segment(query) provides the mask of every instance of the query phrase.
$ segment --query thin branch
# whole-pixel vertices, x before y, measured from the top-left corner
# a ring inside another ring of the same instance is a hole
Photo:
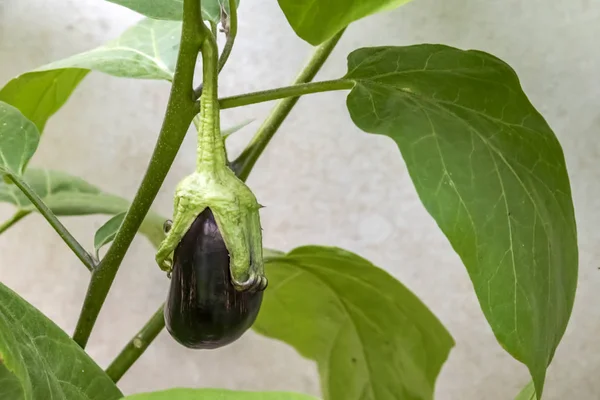
[[[183,20],[181,42],[170,96],[161,130],[152,156],[148,168],[120,229],[107,253],[93,273],[73,338],[84,349],[97,318],[123,259],[152,204],[175,158],[195,113],[193,93],[193,78],[197,56],[203,41],[210,33],[202,20],[200,0],[184,0],[183,9]]]
[[[154,314],[151,318],[137,334],[130,341],[113,361],[105,371],[116,384],[119,380],[143,353],[158,335],[165,326],[164,315],[164,303]]]
[[[218,68],[219,73],[223,69],[228,60],[235,42],[237,34],[238,26],[238,22],[236,2],[235,0],[229,0],[229,14],[223,17],[222,16],[222,21],[223,29],[225,30],[227,38],[226,43],[219,59]],[[225,10],[223,6],[222,10],[222,14],[224,14]]]
[[[236,160],[231,163],[231,166],[241,180],[246,180],[255,164],[272,138],[298,101],[299,97],[289,97],[280,101],[273,109],[270,114],[258,130],[249,144]],[[309,61],[297,77],[294,83],[298,85],[307,83],[313,80],[316,75],[330,55],[344,33],[344,29],[332,38],[316,49]]]
[[[230,14],[225,17],[229,20],[226,22],[222,22],[227,38],[224,48],[219,58],[218,71],[220,73],[229,58],[236,38],[238,26],[237,11],[235,0],[229,0],[229,4]],[[202,82],[194,91],[194,97],[196,100],[201,97],[203,88]],[[220,12],[225,13],[224,8]],[[196,106],[199,110],[199,105]]]
[[[341,79],[327,81],[315,82],[296,84],[296,85],[261,91],[223,98],[219,100],[220,108],[225,109],[240,107],[265,102],[292,97],[296,98],[303,95],[330,91],[345,90],[353,89],[354,81]]]
[[[7,174],[8,178],[14,182],[14,183],[25,195],[44,217],[59,235],[67,245],[76,255],[86,267],[88,270],[92,271],[95,267],[95,262],[93,258],[69,232],[31,187],[19,177],[12,174]]]
[[[211,20],[212,21],[209,21],[211,33],[216,40],[218,33],[217,23],[216,23]]]
[[[17,210],[14,215],[0,225],[0,234],[4,233],[7,230],[22,219],[23,218],[31,213],[31,211],[23,210]]]

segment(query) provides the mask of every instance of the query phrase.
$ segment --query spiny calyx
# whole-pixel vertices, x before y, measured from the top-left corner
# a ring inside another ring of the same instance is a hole
[[[198,216],[208,207],[212,213],[229,254],[229,267],[233,286],[239,291],[263,291],[268,284],[264,272],[262,249],[262,233],[259,214],[260,206],[251,190],[225,165],[212,165],[197,171],[182,180],[176,188],[174,204],[174,218],[166,237],[160,245],[156,255],[156,260],[160,268],[170,273],[172,266],[173,252]]]

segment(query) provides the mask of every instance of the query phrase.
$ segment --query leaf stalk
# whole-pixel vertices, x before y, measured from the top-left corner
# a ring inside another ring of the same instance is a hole
[[[26,216],[30,214],[30,211],[23,210],[19,210],[3,223],[0,226],[0,234],[4,233],[7,230]]]
[[[67,245],[81,261],[89,271],[94,271],[96,264],[94,258],[88,253],[59,220],[32,188],[18,176],[10,173],[6,175],[25,195],[54,229]],[[29,213],[27,212],[19,218],[19,212],[16,213],[17,221]]]
[[[284,98],[274,107],[268,117],[257,131],[248,145],[238,157],[238,158],[231,163],[231,167],[235,171],[239,178],[245,181],[248,177],[256,162],[267,146],[270,141],[299,100],[298,92],[295,92],[296,96]],[[333,90],[329,87],[320,85],[314,86],[301,86],[310,83],[322,67],[338,43],[344,33],[345,28],[329,40],[317,48],[308,62],[298,75],[294,82],[293,91],[298,91],[309,89],[326,89]],[[353,83],[344,81],[330,81],[335,90],[342,89],[352,88]],[[240,100],[240,97],[229,100],[232,104]],[[283,94],[289,94],[293,90],[290,89]],[[282,94],[282,92],[270,93],[271,96],[275,94]],[[227,98],[221,101],[227,103]]]

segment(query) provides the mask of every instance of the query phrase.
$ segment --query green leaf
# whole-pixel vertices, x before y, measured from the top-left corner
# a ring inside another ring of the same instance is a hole
[[[65,59],[51,63],[37,69],[36,71],[45,71],[69,68],[78,68],[103,72],[112,76],[145,79],[159,79],[172,80],[179,46],[181,23],[173,21],[161,21],[150,19],[143,19],[137,24],[125,31],[119,38],[93,50],[75,55]]]
[[[522,391],[518,394],[515,400],[536,400],[536,396],[535,389],[533,382],[531,382],[526,386],[524,387]]]
[[[278,0],[279,4],[291,26],[299,37],[315,46],[329,39],[352,22],[375,13],[395,8],[411,0]]]
[[[75,55],[65,59],[51,63],[21,75],[8,82],[0,91],[0,100],[17,108],[38,127],[41,133],[48,119],[62,107],[85,76],[92,70],[119,77],[145,79],[159,79],[172,80],[179,46],[181,23],[170,21],[160,21],[145,19],[123,33],[119,38],[93,50]]]
[[[0,396],[4,399],[19,400],[24,398],[23,389],[17,377],[7,369],[5,365],[4,366],[3,361],[0,357]]]
[[[260,392],[234,391],[223,389],[196,389],[176,388],[157,392],[136,394],[125,397],[124,400],[219,400],[317,400],[314,397],[298,393],[276,392]]]
[[[24,174],[24,180],[38,195],[53,212],[57,216],[101,214],[113,214],[121,212],[128,207],[128,202],[124,199],[103,193],[98,188],[79,178],[57,171],[30,168]],[[14,204],[19,210],[28,211],[36,211],[36,209],[22,192],[14,185],[0,183],[0,201]]]
[[[124,198],[103,192],[98,188],[82,179],[65,173],[56,171],[30,168],[25,172],[23,179],[38,195],[56,216],[78,216],[98,214],[116,215],[127,210],[130,203]],[[8,184],[0,182],[0,202],[5,202],[13,204],[20,210],[27,211],[38,211],[15,185]],[[149,212],[140,229],[140,233],[146,236],[153,245],[157,246],[164,238],[163,225],[165,218],[151,211]]]
[[[0,398],[15,400],[57,399],[82,400],[103,400],[120,399],[122,395],[117,387],[102,370],[68,335],[36,309],[0,282],[0,366]]]
[[[77,86],[90,70],[70,68],[40,72],[29,72],[11,80],[0,91],[0,101],[4,101],[20,110],[24,115],[37,126],[38,130],[42,132],[48,119],[63,106]]]
[[[35,125],[30,121],[17,109],[12,106],[0,101],[0,172],[21,175],[26,165],[36,151],[39,141],[40,134]]]
[[[563,335],[571,312],[576,288],[578,264],[576,228],[570,186],[561,146],[547,123],[531,104],[522,90],[515,72],[504,62],[483,52],[462,50],[439,45],[358,49],[349,56],[349,71],[346,78],[357,82],[346,102],[354,123],[364,131],[389,136],[399,147],[421,200],[447,237],[467,268],[483,311],[498,340],[511,355],[528,366],[538,393],[542,393],[546,370]]]
[[[450,335],[426,306],[411,292],[387,273],[359,256],[337,248],[308,246],[295,249],[286,255],[269,254],[265,262],[269,282],[258,319],[254,327],[261,334],[281,340],[293,346],[300,354],[317,362],[321,379],[322,391],[326,400],[391,400],[401,399],[424,400],[433,398],[435,380],[454,343]]]
[[[150,18],[161,20],[182,20],[183,0],[106,0],[112,3],[126,7]]]
[[[174,20],[179,21],[182,19],[183,7],[183,0],[107,0],[107,1],[124,6],[148,17],[160,20]],[[220,8],[223,3],[227,11],[229,10],[228,0],[202,0],[202,11],[204,19],[217,23],[220,21]],[[239,0],[235,1],[239,6]]]
[[[94,239],[94,246],[97,256],[100,249],[104,246],[113,241],[125,217],[126,213],[127,212],[123,212],[116,215],[111,218],[101,227],[96,231]]]

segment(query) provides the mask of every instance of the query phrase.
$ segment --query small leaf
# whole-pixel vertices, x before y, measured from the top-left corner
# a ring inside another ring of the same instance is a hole
[[[522,391],[518,394],[515,400],[536,400],[536,396],[535,389],[533,382],[531,382],[526,386],[524,387]]]
[[[542,393],[546,370],[563,335],[572,310],[578,274],[578,257],[576,227],[569,180],[561,146],[547,123],[531,104],[522,90],[515,72],[501,60],[482,52],[461,50],[441,45],[420,45],[404,47],[364,48],[350,54],[347,78],[357,82],[346,102],[354,123],[364,131],[389,136],[399,147],[421,200],[447,237],[467,268],[483,311],[498,340],[511,355],[528,366],[538,393]]]
[[[125,397],[123,400],[219,400],[317,400],[316,398],[304,394],[284,392],[259,392],[237,391],[222,389],[195,389],[177,388],[156,392],[135,394]]]
[[[0,101],[4,101],[18,109],[31,121],[37,126],[38,130],[42,132],[48,119],[64,105],[74,90],[90,70],[69,68],[40,72],[29,72],[11,80],[0,90]]]
[[[170,20],[181,21],[183,12],[183,0],[107,0],[107,1],[124,6],[132,10],[151,18],[161,20]],[[220,8],[223,4],[228,12],[229,9],[228,0],[202,0],[202,11],[204,19],[217,23],[220,21]],[[239,6],[239,0],[235,1]]]
[[[279,4],[291,26],[299,37],[315,46],[329,39],[352,22],[375,13],[395,8],[411,0],[278,0]]]
[[[0,101],[0,173],[12,173],[18,175],[22,174],[26,165],[36,151],[39,141],[40,135],[35,125],[30,121],[17,109],[12,106]]]
[[[122,395],[117,387],[102,370],[68,335],[36,309],[5,286],[0,284],[0,399],[40,399],[101,400],[121,399]]]
[[[255,120],[253,119],[247,119],[241,123],[221,131],[222,136],[226,139],[226,138],[247,126]]]
[[[143,19],[137,24],[127,30],[118,38],[98,48],[57,61],[39,68],[34,71],[45,71],[69,68],[78,68],[98,71],[118,77],[149,79],[159,79],[172,80],[179,46],[181,23],[172,21],[161,21],[149,19]]]
[[[125,217],[126,213],[127,212],[123,212],[116,215],[111,218],[101,227],[96,231],[94,239],[94,246],[97,256],[100,249],[104,246],[113,241]]]
[[[264,295],[262,308],[254,328],[260,333],[292,345],[300,354],[317,362],[321,380],[322,391],[326,400],[390,400],[403,399],[424,400],[433,399],[435,381],[454,343],[448,332],[425,305],[411,292],[387,273],[359,256],[336,248],[308,246],[295,249],[286,255],[269,254],[265,261],[269,285]]]
[[[125,199],[104,192],[80,178],[56,171],[29,168],[25,173],[23,179],[38,195],[56,216],[76,216],[100,214],[116,215],[127,210],[130,203]],[[8,184],[0,182],[0,202],[5,202],[13,204],[20,210],[27,211],[38,211],[15,185]],[[165,218],[151,211],[142,224],[140,232],[148,238],[153,245],[157,246],[164,238],[163,225]]]

